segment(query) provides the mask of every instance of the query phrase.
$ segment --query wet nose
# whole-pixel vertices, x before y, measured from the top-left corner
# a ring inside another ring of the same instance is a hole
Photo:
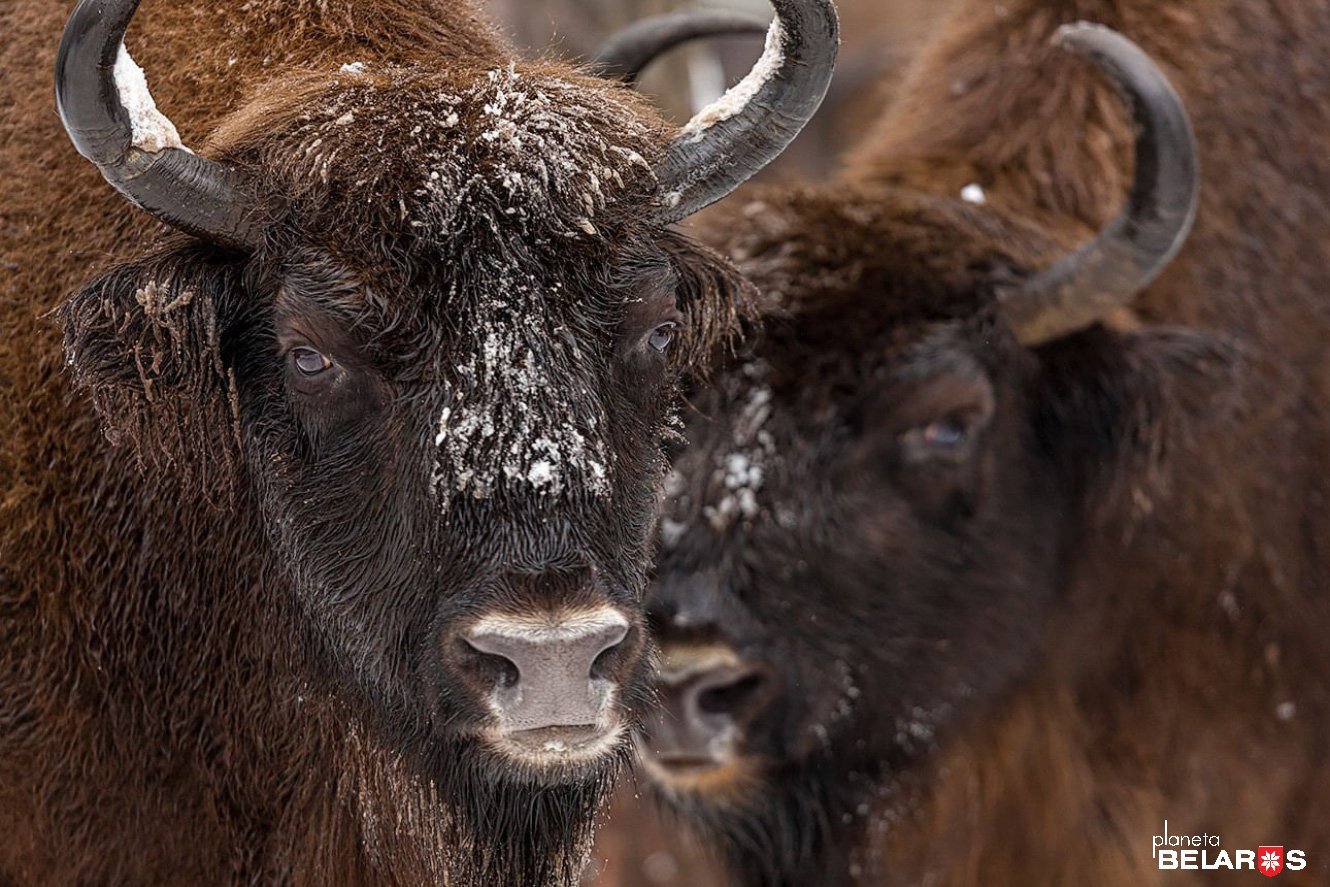
[[[644,730],[649,753],[660,763],[672,766],[707,766],[720,764],[733,755],[735,744],[746,726],[761,710],[770,693],[770,682],[764,669],[727,655],[727,661],[674,671],[663,669],[657,685],[660,706],[650,719]]]
[[[629,620],[616,610],[606,610],[575,619],[566,619],[554,624],[542,624],[514,617],[494,616],[482,620],[463,636],[465,641],[478,654],[483,672],[498,676],[489,699],[507,732],[542,730],[550,728],[591,728],[597,725],[615,688],[604,665],[629,634]]]

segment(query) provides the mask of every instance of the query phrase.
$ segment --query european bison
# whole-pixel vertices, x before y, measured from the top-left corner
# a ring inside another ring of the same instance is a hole
[[[537,883],[570,881],[581,866],[592,816],[620,758],[643,693],[641,600],[677,379],[732,332],[741,282],[727,264],[666,227],[722,196],[776,155],[818,105],[833,64],[837,25],[830,0],[779,0],[766,54],[740,87],[674,134],[638,100],[567,65],[522,63],[470,3],[429,0],[272,0],[148,3],[132,40],[184,134],[160,111],[122,41],[138,0],[84,0],[74,8],[56,54],[63,4],[24,0],[3,10],[6,277],[0,365],[0,881],[20,883]],[[137,213],[95,178],[94,167],[135,206]],[[54,66],[60,119],[49,105]]]
[[[641,761],[668,804],[727,856],[738,884],[1099,884],[1194,883],[1214,872],[1161,872],[1151,848],[1162,833],[1213,836],[1208,862],[1251,867],[1258,845],[1296,847],[1322,879],[1330,863],[1327,544],[1326,502],[1330,318],[1330,122],[1329,6],[1321,2],[965,2],[912,72],[895,107],[834,184],[815,189],[763,188],[709,220],[703,239],[732,255],[767,296],[767,331],[750,356],[698,399],[672,485],[649,623],[660,638],[663,713],[648,725]],[[1130,123],[1102,73],[1129,99],[1138,132],[1133,155]],[[1174,262],[1196,199],[1197,156],[1202,179],[1195,230]],[[1060,27],[1085,16],[1125,33],[1149,55],[1107,29]],[[1197,155],[1179,102],[1152,57],[1177,87],[1194,122]],[[1056,38],[1100,71],[1049,45]]]

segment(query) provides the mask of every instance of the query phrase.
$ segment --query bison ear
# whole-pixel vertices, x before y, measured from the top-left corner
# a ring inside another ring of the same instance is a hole
[[[1049,452],[1057,453],[1064,484],[1081,491],[1093,519],[1125,514],[1166,493],[1167,478],[1174,473],[1166,463],[1171,455],[1193,453],[1204,437],[1235,426],[1243,403],[1250,400],[1243,381],[1253,376],[1247,356],[1229,339],[1197,330],[1164,327],[1122,332],[1101,327],[1040,347],[1041,375],[1036,426]]]
[[[110,441],[128,443],[145,469],[169,471],[203,483],[216,494],[227,486],[213,481],[232,474],[228,464],[239,458],[238,403],[234,374],[223,358],[222,338],[243,296],[243,263],[204,244],[192,242],[113,267],[66,300],[58,312],[64,326],[64,351],[77,388],[89,395]]]
[[[678,308],[685,318],[682,346],[674,351],[681,363],[696,368],[702,374],[729,354],[733,353],[755,322],[757,314],[756,289],[727,258],[676,232],[669,232],[664,237],[663,246],[671,255],[679,281],[677,292]]]

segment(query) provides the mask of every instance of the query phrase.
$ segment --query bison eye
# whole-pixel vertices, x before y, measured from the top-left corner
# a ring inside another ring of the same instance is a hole
[[[921,429],[922,442],[930,447],[947,450],[957,448],[965,444],[969,436],[969,430],[967,426],[959,417],[952,416],[932,423]]]
[[[660,325],[653,329],[647,338],[647,344],[658,352],[664,352],[672,342],[678,325],[672,321]]]
[[[311,348],[302,347],[291,350],[291,360],[298,371],[303,375],[309,377],[319,375],[331,367],[331,361],[323,354]]]
[[[973,439],[975,428],[974,417],[961,413],[953,413],[930,423],[910,429],[901,436],[900,441],[907,457],[913,461],[940,459],[946,461],[960,461],[966,458]]]

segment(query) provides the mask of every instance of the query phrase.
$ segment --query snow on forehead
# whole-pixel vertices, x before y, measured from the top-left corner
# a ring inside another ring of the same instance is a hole
[[[345,199],[397,209],[397,218],[417,240],[442,247],[478,231],[533,240],[598,236],[597,215],[618,199],[650,200],[655,190],[655,176],[646,156],[657,150],[654,123],[604,91],[563,79],[520,72],[513,65],[480,73],[460,89],[454,80],[416,69],[377,68],[364,63],[337,70],[321,110],[304,116],[294,148],[305,157],[311,179],[336,182]]]
[[[614,455],[606,440],[609,418],[593,375],[575,337],[559,335],[558,321],[547,309],[559,294],[546,292],[528,279],[499,272],[489,295],[465,304],[461,327],[467,330],[472,349],[458,353],[445,394],[445,403],[433,432],[438,455],[433,483],[446,502],[455,492],[486,499],[502,486],[555,496],[578,490],[597,496],[609,495]]]
[[[692,446],[667,478],[666,492],[671,501],[668,516],[661,521],[660,539],[665,549],[675,548],[688,530],[692,519],[698,512],[712,531],[724,533],[731,526],[755,520],[763,511],[764,490],[771,471],[778,458],[776,440],[767,424],[773,413],[773,393],[768,381],[770,367],[755,359],[717,382],[724,395],[723,417],[711,427],[717,438],[708,442],[701,438],[692,439]]]
[[[532,265],[534,255],[556,255],[559,243],[600,239],[603,212],[617,202],[653,200],[657,184],[648,156],[658,148],[655,124],[601,89],[508,67],[482,72],[466,84],[416,69],[377,69],[373,63],[347,64],[333,74],[327,101],[305,117],[283,149],[303,155],[311,181],[325,183],[339,206],[379,208],[416,243],[447,262],[464,254],[468,279],[454,279],[438,297],[447,302],[461,339],[450,343],[450,378],[431,434],[438,454],[432,482],[446,501],[456,494],[485,498],[503,488],[554,496],[580,491],[608,496],[614,464],[608,443],[606,411],[592,369],[574,337],[560,334],[559,306],[570,302],[554,275]]]

